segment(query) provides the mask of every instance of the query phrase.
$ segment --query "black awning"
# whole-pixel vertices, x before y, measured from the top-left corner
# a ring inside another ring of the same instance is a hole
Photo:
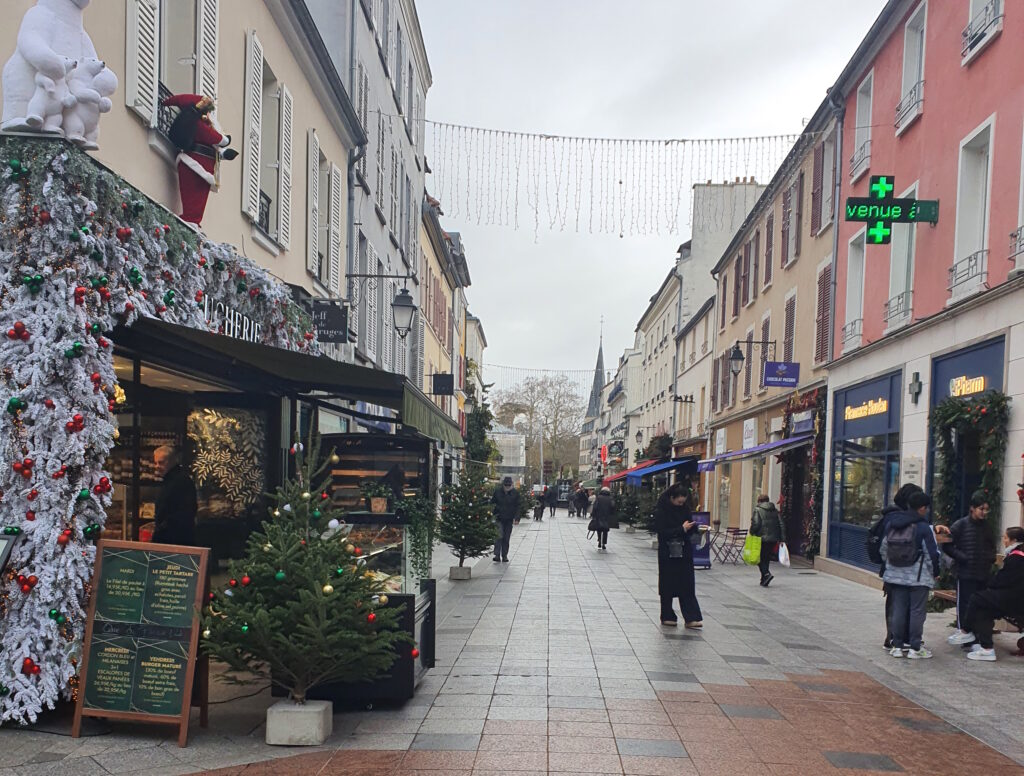
[[[112,337],[117,344],[135,350],[145,359],[225,382],[280,395],[296,395],[321,392],[333,397],[376,404],[402,411],[405,392],[405,377],[393,373],[340,362],[324,356],[318,357],[147,318],[140,318],[130,327],[119,328]]]

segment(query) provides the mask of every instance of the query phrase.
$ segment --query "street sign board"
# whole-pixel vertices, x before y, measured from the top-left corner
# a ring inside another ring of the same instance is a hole
[[[893,223],[911,223],[924,222],[935,224],[938,220],[939,200],[919,200],[911,198],[896,198],[892,196],[895,187],[894,176],[871,176],[869,185],[870,197],[847,197],[845,216],[846,221],[867,223],[866,240],[868,244],[889,244],[891,240]]]
[[[799,380],[799,376],[800,366],[798,362],[780,362],[768,361],[765,365],[764,387],[797,387]]]
[[[441,395],[454,396],[454,378],[453,374],[434,374],[432,377],[432,395]]]
[[[313,321],[319,343],[344,344],[349,341],[348,314],[348,308],[339,303],[329,300],[313,300]]]

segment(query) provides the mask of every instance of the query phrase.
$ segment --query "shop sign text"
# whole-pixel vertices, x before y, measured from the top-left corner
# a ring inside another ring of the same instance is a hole
[[[890,244],[893,223],[908,223],[927,222],[933,224],[937,223],[939,200],[919,200],[911,198],[894,198],[893,194],[895,186],[894,177],[887,175],[870,177],[869,197],[851,197],[846,200],[846,221],[867,223],[866,240],[868,244]]]
[[[858,406],[848,406],[845,408],[844,419],[848,421],[886,413],[888,410],[888,401],[882,397],[876,400],[869,400]]]
[[[960,376],[950,380],[949,386],[950,396],[957,397],[961,397],[984,392],[986,387],[986,381],[984,376],[974,377]]]
[[[208,323],[217,327],[218,332],[226,336],[235,338],[254,343],[262,343],[262,325],[237,310],[228,306],[221,302],[211,303],[208,297],[204,297],[204,313]]]

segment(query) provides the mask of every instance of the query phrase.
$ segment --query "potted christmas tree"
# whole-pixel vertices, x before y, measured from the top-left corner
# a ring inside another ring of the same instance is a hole
[[[462,473],[459,482],[445,487],[443,491],[443,503],[438,529],[438,535],[441,541],[449,545],[453,555],[459,559],[459,565],[450,567],[449,578],[454,579],[471,579],[471,568],[463,566],[466,559],[483,556],[493,547],[497,537],[490,492],[481,474],[475,471],[475,467],[470,467]]]
[[[331,503],[328,478],[323,475],[329,462],[319,460],[317,443],[311,443],[308,457],[299,443],[292,448],[296,473],[271,496],[270,517],[249,539],[245,557],[231,563],[229,586],[212,594],[204,615],[203,648],[213,658],[228,664],[227,680],[250,684],[254,675],[286,689],[289,697],[267,709],[267,744],[292,745],[320,745],[331,734],[332,703],[305,699],[313,687],[327,683],[371,680],[387,672],[396,659],[396,648],[408,642],[408,636],[398,628],[399,608],[389,607],[385,589],[365,569],[357,548],[346,540],[341,511]]]

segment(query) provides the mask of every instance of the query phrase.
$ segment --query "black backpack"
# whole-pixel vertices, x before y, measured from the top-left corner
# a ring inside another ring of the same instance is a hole
[[[866,544],[867,554],[870,561],[875,564],[880,565],[884,562],[881,554],[881,543],[882,541],[880,524],[883,519],[882,515],[876,515],[873,519],[867,535]]]
[[[900,527],[891,527],[886,531],[887,553],[886,564],[893,567],[911,567],[920,559],[920,548],[916,536],[916,523],[911,523]]]

